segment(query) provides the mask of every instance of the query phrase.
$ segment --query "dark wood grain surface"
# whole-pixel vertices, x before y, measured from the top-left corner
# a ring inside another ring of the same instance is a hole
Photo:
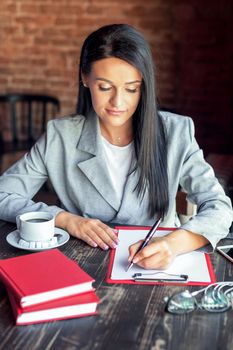
[[[0,349],[9,350],[19,349],[32,350],[60,350],[69,349],[96,350],[100,349],[107,350],[123,350],[128,349],[149,350],[214,350],[218,349],[225,350],[233,350],[233,310],[223,313],[213,314],[201,311],[195,311],[186,315],[172,315],[164,311],[164,297],[183,290],[187,287],[135,285],[109,284],[105,282],[106,274],[110,253],[91,248],[79,240],[71,238],[69,242],[59,249],[70,258],[76,260],[84,270],[88,272],[96,281],[94,285],[101,302],[98,307],[98,315],[94,316],[38,324],[27,326],[15,326],[13,316],[4,286],[0,282]],[[16,227],[0,221],[0,258],[3,259],[31,253],[11,247],[6,241],[6,235]],[[233,265],[217,253],[211,256],[218,281],[233,280]],[[198,287],[188,287],[191,291]],[[224,243],[229,243],[226,239]]]

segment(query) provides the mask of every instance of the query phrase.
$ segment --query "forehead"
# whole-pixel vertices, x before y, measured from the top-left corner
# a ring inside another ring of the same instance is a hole
[[[111,58],[107,58],[99,60],[93,63],[92,66],[90,77],[95,78],[93,79],[100,78],[104,78],[109,80],[113,82],[121,82],[125,83],[135,81],[141,81],[142,77],[140,71],[136,68],[127,62],[118,58],[112,57]]]

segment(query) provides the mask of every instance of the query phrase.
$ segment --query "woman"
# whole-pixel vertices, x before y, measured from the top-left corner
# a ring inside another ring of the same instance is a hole
[[[202,247],[210,243],[214,248],[218,240],[226,236],[232,219],[231,204],[215,177],[212,169],[205,161],[194,137],[194,127],[191,119],[167,113],[158,113],[156,105],[155,88],[152,56],[148,45],[143,36],[130,26],[122,24],[116,24],[103,27],[89,35],[85,41],[81,52],[79,76],[80,84],[76,116],[54,120],[48,123],[47,131],[34,146],[31,151],[5,173],[0,180],[0,217],[5,220],[14,221],[18,214],[29,211],[46,210],[56,214],[56,225],[66,230],[72,235],[83,240],[91,246],[106,249],[117,246],[117,236],[109,224],[113,223],[141,225],[152,225],[159,216],[163,219],[162,225],[179,227],[166,237],[155,240],[134,257],[133,262],[145,268],[165,268],[172,262],[176,255]],[[175,211],[175,198],[179,184],[188,194],[189,200],[197,204],[198,214],[180,228]],[[61,208],[40,203],[34,203],[31,199],[47,179],[49,178],[62,204]],[[130,247],[129,261],[133,257],[139,242]]]

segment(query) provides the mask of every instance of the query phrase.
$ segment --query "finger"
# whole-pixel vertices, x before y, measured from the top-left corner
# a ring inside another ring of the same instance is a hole
[[[85,234],[81,236],[78,238],[82,240],[92,247],[96,248],[98,246],[96,242],[89,237],[89,236]]]
[[[167,241],[166,239],[162,238],[159,240],[155,240],[157,241],[152,242],[141,250],[135,255],[134,262],[136,263],[145,258],[150,257],[150,256],[158,253],[162,253],[167,255],[171,255],[172,253],[170,246]]]
[[[98,246],[104,250],[106,250],[110,248],[108,247],[115,248],[116,248],[117,243],[115,243],[101,227],[97,226],[93,227],[95,228],[90,228],[88,229],[90,230],[86,231],[86,235],[90,237],[89,238],[97,244],[97,246]]]
[[[138,263],[139,261],[149,257],[162,251],[162,249],[159,243],[157,241],[156,243],[152,243],[148,245],[138,252],[134,257],[133,261],[134,263]]]
[[[139,248],[143,241],[144,240],[141,240],[135,243],[130,246],[129,247],[129,255],[128,260],[129,262],[132,261],[132,260],[135,256]]]
[[[133,260],[133,262],[138,264],[139,265],[144,268],[164,268],[168,267],[173,260],[174,256],[170,247],[166,241],[164,240],[159,241],[161,242],[152,243],[149,247],[149,245],[143,249],[140,253],[137,254]]]
[[[89,240],[88,239],[92,241],[98,246],[102,249],[105,250],[109,249],[109,247],[96,232],[96,231],[90,229],[87,231],[86,232],[84,236],[85,240]]]
[[[118,231],[114,229],[113,229],[106,225],[101,222],[100,221],[99,228],[100,226],[102,230],[107,234],[109,238],[117,244],[119,243],[119,242],[118,235],[117,237]]]
[[[83,225],[83,227],[79,227],[79,230],[72,233],[75,236],[80,239],[84,241],[89,245],[93,247],[95,247],[99,246],[103,249],[108,249],[108,248],[101,239],[99,239],[95,232],[96,231],[92,228],[94,224],[89,222],[88,226]]]
[[[145,269],[162,269],[160,270],[166,269],[169,267],[173,260],[173,257],[171,256],[161,254],[157,253],[157,254],[141,260],[137,263],[137,265]]]
[[[115,233],[115,231],[97,219],[92,219],[90,220],[86,220],[86,224],[82,226],[84,227],[80,227],[79,237],[87,242],[92,246],[96,245],[105,250],[109,248],[110,247],[115,249],[118,242],[118,238]]]
[[[114,241],[109,235],[109,231],[107,232],[100,227],[96,227],[94,231],[96,239],[97,239],[97,244],[101,240],[104,245],[107,245],[107,247],[116,248],[118,241],[116,241],[117,236]],[[103,249],[105,249],[104,247]],[[101,246],[102,248],[102,245]]]

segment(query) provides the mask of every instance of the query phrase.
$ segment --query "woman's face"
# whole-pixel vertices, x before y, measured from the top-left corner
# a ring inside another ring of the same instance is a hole
[[[82,77],[84,83],[90,90],[93,108],[98,116],[99,116],[101,125],[107,128],[127,126],[132,123],[132,117],[138,105],[141,94],[141,84],[142,80],[141,73],[136,68],[125,61],[114,57],[98,60],[92,64],[92,68],[90,74]]]

